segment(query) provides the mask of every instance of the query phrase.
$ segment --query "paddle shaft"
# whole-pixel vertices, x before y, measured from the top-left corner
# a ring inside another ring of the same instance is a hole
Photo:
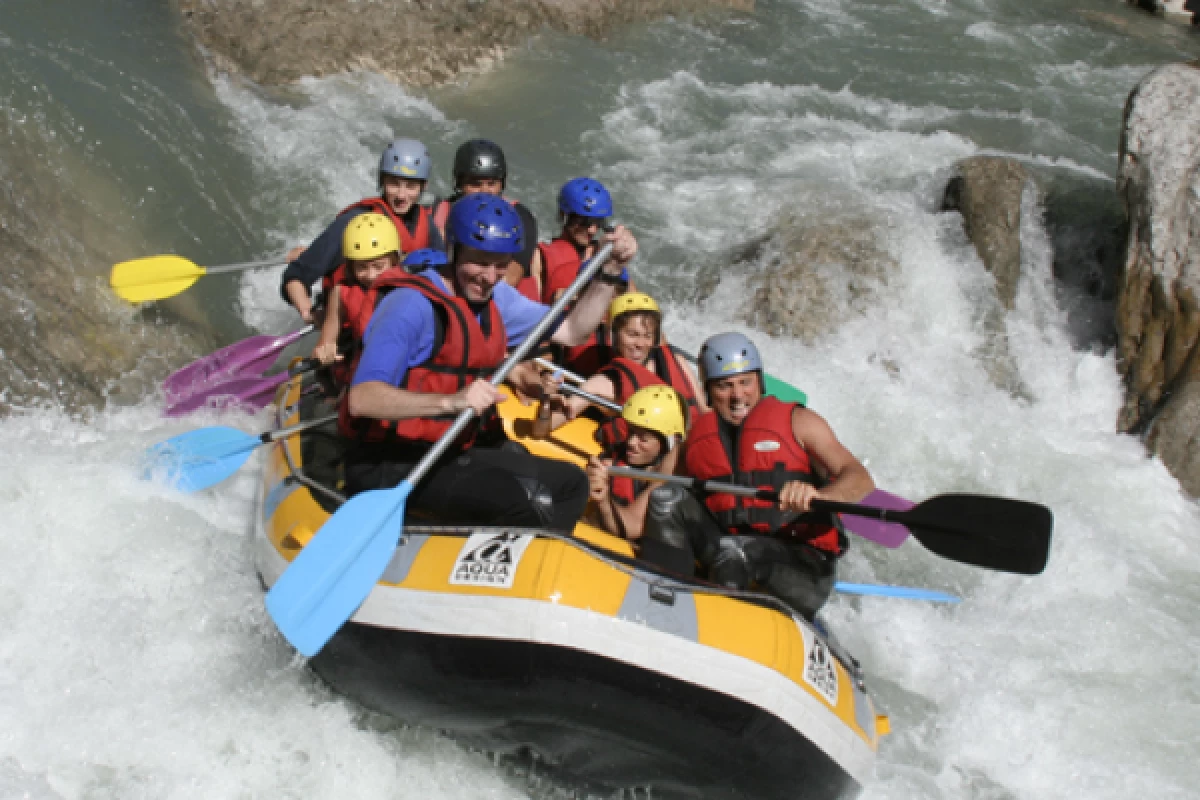
[[[609,467],[609,473],[617,476],[652,481],[659,481],[677,484],[711,493],[721,493],[773,502],[779,502],[779,490],[753,487],[713,480],[705,481],[692,477],[671,475],[625,467]],[[841,513],[881,520],[901,523],[904,512],[844,502],[813,499],[811,503],[811,511]]]
[[[536,357],[534,360],[537,365],[545,369],[563,377],[570,382],[581,385],[586,382],[585,378],[567,369],[541,357]]]
[[[264,444],[275,442],[293,435],[337,420],[339,415],[335,413],[291,426],[263,433],[258,438],[259,442]]]
[[[566,393],[582,398],[591,404],[608,411],[619,413],[623,410],[621,405],[579,388],[570,384],[562,384],[559,389]]]
[[[562,294],[531,332],[509,357],[501,365],[489,381],[493,387],[499,387],[516,365],[525,360],[533,349],[552,328],[561,322],[560,317],[568,305],[574,301],[584,286],[599,272],[611,255],[613,245],[609,244],[602,248],[580,271],[573,283]],[[429,450],[404,480],[411,486],[419,482],[464,430],[478,412],[469,407],[461,412],[452,425]]]
[[[205,274],[211,275],[276,266],[284,265],[283,255],[268,259],[211,267],[201,267]]]
[[[763,489],[718,481],[704,481],[691,477],[674,475],[626,467],[612,466],[607,469],[610,475],[635,479],[671,483],[711,493],[721,493],[772,501],[778,501],[778,491]]]

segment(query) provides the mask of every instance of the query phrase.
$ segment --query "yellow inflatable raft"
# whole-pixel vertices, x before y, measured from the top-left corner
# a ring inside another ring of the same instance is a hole
[[[543,530],[423,525],[407,527],[381,580],[350,621],[310,663],[314,670],[341,693],[407,722],[442,730],[469,745],[528,761],[568,786],[605,793],[632,788],[651,789],[653,797],[853,798],[871,775],[879,737],[887,732],[887,721],[874,707],[856,663],[808,622],[765,594],[733,593],[702,583],[678,580],[638,561],[627,542],[581,523],[570,537]],[[256,566],[268,588],[342,501],[339,488],[342,443],[330,425],[273,445],[267,459],[256,523]],[[539,454],[577,462],[596,449],[593,423],[579,419],[545,442],[527,438],[534,409],[510,399],[501,409],[509,436]],[[278,423],[287,426],[328,413],[329,408],[298,379],[280,389]]]

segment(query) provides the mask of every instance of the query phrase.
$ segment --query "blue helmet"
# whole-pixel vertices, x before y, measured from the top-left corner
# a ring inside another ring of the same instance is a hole
[[[441,250],[429,248],[412,251],[404,259],[403,265],[413,271],[420,269],[433,268],[448,264],[448,256]]]
[[[604,218],[612,216],[613,208],[610,194],[600,182],[589,178],[575,178],[564,184],[559,191],[558,208],[563,213],[589,218]]]
[[[762,372],[763,367],[760,355],[754,344],[745,335],[735,332],[728,332],[715,335],[707,339],[698,353],[698,362],[701,380],[705,383],[709,381],[753,371]]]
[[[431,172],[432,160],[423,144],[415,139],[397,139],[388,146],[381,156],[379,168],[380,180],[384,174],[415,180],[427,181]]]
[[[524,231],[519,215],[507,201],[499,197],[485,194],[472,194],[459,199],[452,208],[446,225],[454,244],[492,253],[518,254],[524,249]]]

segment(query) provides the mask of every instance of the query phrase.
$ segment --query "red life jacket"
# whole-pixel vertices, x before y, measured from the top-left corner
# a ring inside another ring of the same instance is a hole
[[[472,379],[489,376],[502,362],[506,351],[506,333],[503,320],[494,302],[489,300],[479,319],[463,298],[448,295],[429,279],[408,273],[401,268],[393,268],[382,274],[366,294],[365,309],[358,322],[364,332],[372,314],[383,296],[396,288],[407,288],[420,292],[433,306],[437,327],[432,354],[426,362],[407,371],[399,387],[416,392],[451,394],[466,386]],[[353,417],[349,412],[347,396],[343,395],[339,410],[339,430],[344,436],[370,443],[388,441],[435,443],[453,422],[457,414],[392,421]],[[460,448],[470,447],[480,426],[477,420],[454,445]],[[496,419],[493,413],[483,424],[492,427]]]
[[[429,209],[418,205],[418,224],[416,233],[410,233],[402,219],[395,214],[390,205],[381,197],[373,197],[364,199],[341,210],[338,216],[357,209],[383,214],[389,218],[397,229],[403,254],[430,247],[429,231],[432,218]],[[347,270],[347,265],[344,261],[334,270],[322,277],[322,291],[328,296],[335,285],[354,284]]]
[[[343,209],[338,213],[338,217],[354,209],[360,209],[385,215],[392,221],[398,232],[403,253],[410,253],[430,246],[430,235],[431,213],[428,208],[418,205],[417,228],[415,232],[410,233],[405,223],[394,211],[389,203],[383,197],[368,197]]]
[[[575,245],[563,238],[557,238],[548,243],[539,243],[537,246],[541,254],[543,274],[541,303],[548,305],[552,303],[556,292],[568,288],[577,276],[582,265],[582,257]]]
[[[614,402],[623,406],[636,391],[647,386],[668,385],[675,389],[685,401],[688,420],[694,416],[697,405],[695,395],[690,381],[671,351],[656,345],[650,352],[649,360],[654,363],[654,371],[629,359],[622,357],[613,358],[598,372],[609,378],[614,388]],[[629,434],[628,423],[619,416],[606,421],[598,430],[597,437],[603,446],[610,448],[627,439]]]
[[[338,292],[342,313],[342,318],[336,346],[343,359],[335,362],[329,367],[336,386],[345,386],[349,384],[353,376],[353,370],[365,331],[365,324],[369,320],[373,305],[374,296],[357,283],[339,283],[331,290]],[[366,307],[372,302],[371,308]]]
[[[724,437],[717,413],[710,411],[694,421],[686,442],[685,467],[687,474],[702,480],[717,480],[779,490],[787,482],[797,480],[819,486],[822,482],[813,471],[807,451],[796,442],[792,426],[792,415],[796,404],[782,402],[768,395],[762,398],[739,427],[733,442]],[[828,515],[801,515],[780,511],[777,503],[719,493],[705,495],[705,504],[728,532],[786,533],[824,551],[839,555],[846,545],[839,529],[828,521]]]

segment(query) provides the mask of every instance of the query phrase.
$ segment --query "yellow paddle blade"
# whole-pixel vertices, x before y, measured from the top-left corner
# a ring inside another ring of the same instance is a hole
[[[174,255],[160,255],[122,262],[113,266],[110,277],[110,285],[119,296],[131,303],[139,303],[168,298],[186,290],[208,271],[187,259]]]

